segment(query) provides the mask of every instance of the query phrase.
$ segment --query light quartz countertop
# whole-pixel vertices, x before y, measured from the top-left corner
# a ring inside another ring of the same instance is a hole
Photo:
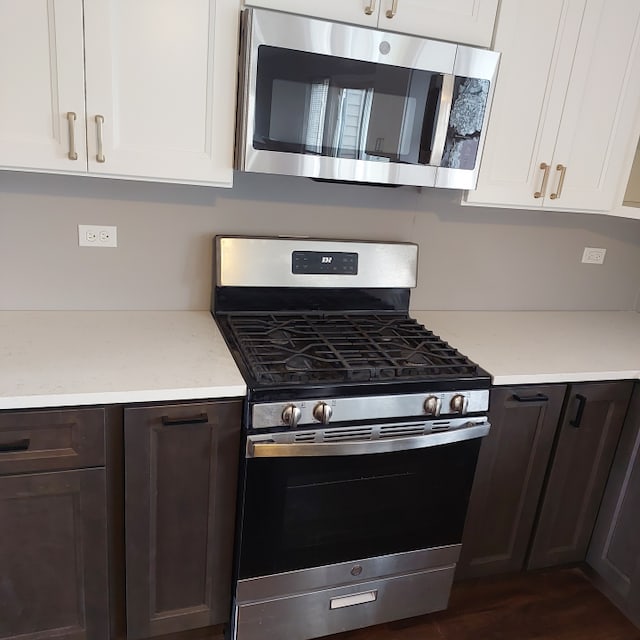
[[[640,312],[578,311],[561,312],[539,311],[472,311],[412,311],[410,315],[489,372],[495,385],[629,379],[640,378]]]
[[[2,311],[0,315],[0,409],[200,399],[245,396],[246,386],[210,313],[203,311]]]
[[[0,313],[0,409],[4,409],[202,399],[245,396],[246,386],[209,311],[5,311]],[[488,371],[497,385],[626,379],[640,379],[640,314],[632,312],[519,312],[413,311],[409,314]]]

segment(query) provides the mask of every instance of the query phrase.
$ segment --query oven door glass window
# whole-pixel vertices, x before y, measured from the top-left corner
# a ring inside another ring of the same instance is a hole
[[[460,543],[481,439],[474,439],[458,443],[422,449],[381,454],[326,457],[282,458],[257,458],[247,460],[240,554],[240,575],[241,579],[383,555]]]
[[[441,158],[432,157],[443,78],[442,74],[298,51],[263,45],[259,47],[258,54],[253,145],[255,149],[341,158],[413,164],[439,164]]]

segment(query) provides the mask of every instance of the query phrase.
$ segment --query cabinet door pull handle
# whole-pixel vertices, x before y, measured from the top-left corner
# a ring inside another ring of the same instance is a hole
[[[580,394],[576,394],[576,398],[578,401],[578,406],[575,418],[569,422],[570,425],[576,428],[580,427],[587,399],[584,395]]]
[[[391,19],[396,15],[398,6],[398,0],[393,0],[391,9],[386,11],[386,18]]]
[[[68,159],[73,160],[73,161],[78,160],[78,155],[75,148],[75,122],[77,117],[75,112],[68,112],[67,115],[68,126],[69,146]]]
[[[558,185],[556,192],[551,194],[550,198],[554,200],[560,198],[563,188],[566,172],[566,166],[560,164],[556,165],[556,170],[560,172],[560,177]]]
[[[206,423],[209,421],[207,413],[200,413],[199,415],[185,418],[171,418],[165,415],[161,418],[163,425],[168,426],[174,426]]]
[[[15,441],[4,443],[0,443],[0,453],[16,452],[21,451],[25,451],[29,449],[30,443],[30,438],[26,438]]]
[[[540,190],[534,193],[534,198],[538,199],[545,196],[549,175],[550,169],[550,165],[544,162],[540,164],[539,168],[544,171],[543,176],[542,182]]]
[[[376,0],[371,0],[368,6],[365,7],[364,12],[367,15],[371,15],[373,14],[375,10]]]
[[[103,132],[104,116],[100,115],[96,115],[95,118],[96,125],[97,143],[97,148],[96,161],[99,163],[104,163],[106,159],[103,152]]]
[[[549,398],[546,394],[538,393],[533,395],[525,396],[515,393],[511,397],[518,402],[524,403],[543,402],[549,402]]]

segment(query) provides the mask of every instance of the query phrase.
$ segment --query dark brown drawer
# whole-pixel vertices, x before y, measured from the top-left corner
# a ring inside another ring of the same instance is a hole
[[[105,427],[105,411],[101,408],[90,408],[86,409],[68,409],[37,411],[0,411],[0,475],[101,466],[104,465],[105,455],[104,433]]]

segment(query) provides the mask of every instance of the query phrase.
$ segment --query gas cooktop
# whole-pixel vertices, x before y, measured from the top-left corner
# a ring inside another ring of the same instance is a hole
[[[435,379],[461,380],[486,375],[482,369],[430,331],[405,314],[287,314],[263,313],[258,315],[228,314],[222,320],[234,342],[246,371],[250,376],[255,387],[289,384],[332,384],[356,382],[395,382]]]

